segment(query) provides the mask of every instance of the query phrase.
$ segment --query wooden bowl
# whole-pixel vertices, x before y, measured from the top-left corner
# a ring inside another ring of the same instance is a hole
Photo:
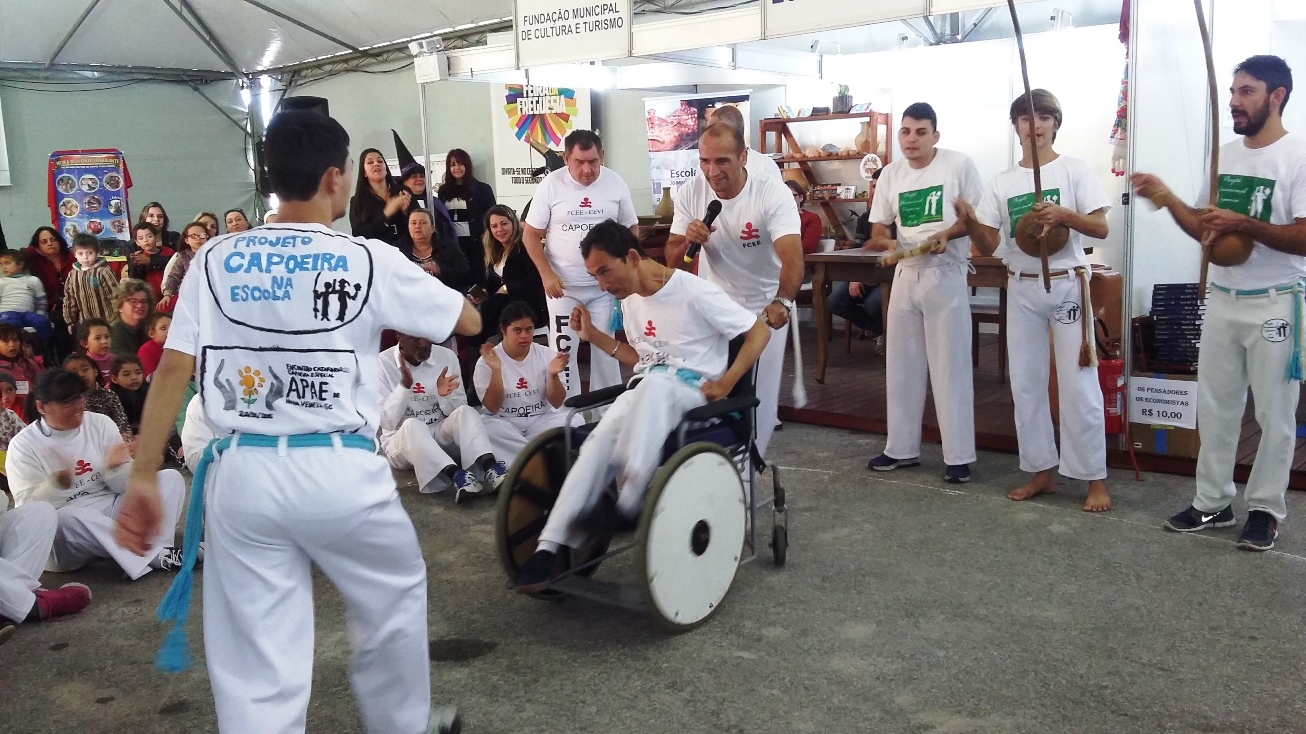
[[[1224,267],[1231,267],[1243,264],[1249,259],[1254,247],[1254,242],[1249,236],[1239,233],[1231,233],[1219,237],[1210,245],[1209,263]]]
[[[1044,226],[1038,222],[1032,209],[1021,217],[1017,224],[1015,238],[1016,244],[1022,252],[1037,258],[1041,256],[1040,247],[1040,236]],[[1068,244],[1070,229],[1064,225],[1056,225],[1050,229],[1046,237],[1046,252],[1049,257],[1058,252]]]

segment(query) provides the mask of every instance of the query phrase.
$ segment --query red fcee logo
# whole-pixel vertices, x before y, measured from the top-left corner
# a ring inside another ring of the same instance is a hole
[[[751,222],[746,222],[740,234],[741,240],[746,242],[760,239],[760,231],[754,227]]]
[[[650,319],[647,323],[644,333],[644,336],[649,337],[657,337],[656,328],[653,322]]]
[[[415,394],[425,394],[425,389],[423,385],[419,382],[415,382],[412,387],[412,392]]]
[[[526,378],[522,377],[517,381],[516,389],[528,389],[528,384]]]
[[[579,204],[580,208],[592,208],[592,204],[589,198],[585,196]]]
[[[74,472],[76,476],[81,476],[93,471],[93,467],[84,460],[78,460],[76,463]]]

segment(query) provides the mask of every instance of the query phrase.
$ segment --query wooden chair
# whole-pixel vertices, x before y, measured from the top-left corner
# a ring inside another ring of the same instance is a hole
[[[978,303],[971,303],[972,327],[972,366],[979,366],[979,346],[980,324],[996,324],[998,331],[998,356],[999,378],[1000,383],[1005,383],[1007,371],[1007,360],[1006,333],[1005,329],[1007,310],[1007,294],[1005,289],[999,289],[999,296],[997,305]],[[972,296],[977,295],[977,288],[971,288]]]

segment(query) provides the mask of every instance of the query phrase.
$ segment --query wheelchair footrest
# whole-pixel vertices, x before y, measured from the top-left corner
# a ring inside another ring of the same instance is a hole
[[[579,597],[640,612],[646,611],[643,596],[637,588],[606,580],[576,576],[570,576],[554,583],[548,588]]]

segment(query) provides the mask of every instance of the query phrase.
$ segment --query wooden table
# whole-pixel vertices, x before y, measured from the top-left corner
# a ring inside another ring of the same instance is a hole
[[[818,352],[816,381],[823,385],[827,363],[832,322],[827,301],[834,282],[858,282],[880,285],[882,308],[886,328],[891,288],[896,266],[882,267],[878,263],[884,254],[858,249],[832,252],[821,252],[805,255],[805,263],[815,268],[812,284],[813,302],[818,332],[817,344]],[[972,287],[992,287],[1005,288],[1007,277],[1006,267],[998,257],[971,257],[970,261],[976,271],[968,275],[968,285]]]

